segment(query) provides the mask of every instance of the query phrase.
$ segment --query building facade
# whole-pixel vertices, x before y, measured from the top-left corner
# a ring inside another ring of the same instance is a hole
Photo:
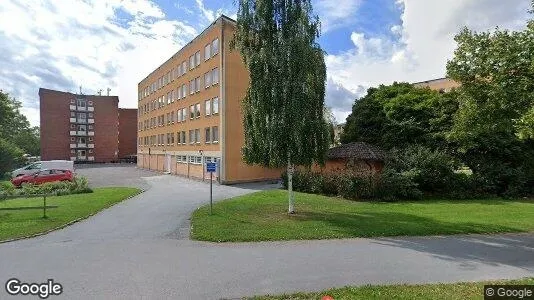
[[[238,52],[230,50],[229,44],[232,39],[236,24],[234,20],[221,16],[198,36],[140,82],[138,86],[138,167],[195,178],[209,178],[204,166],[205,162],[218,162],[218,169],[215,178],[224,184],[265,180],[279,178],[282,171],[244,164],[241,154],[241,149],[244,142],[241,107],[241,101],[245,95],[249,80],[249,75]]]
[[[83,95],[40,88],[39,92],[40,102],[40,124],[41,160],[71,160],[79,163],[88,162],[109,162],[118,161],[124,153],[119,151],[123,149],[131,155],[135,153],[136,145],[137,111],[118,109],[119,98],[116,96]],[[119,117],[124,113],[124,118]]]
[[[420,82],[419,82],[412,84],[416,87],[423,88],[429,88],[432,90],[438,91],[444,93],[450,92],[451,90],[460,86],[460,83],[457,82],[449,78],[438,78],[440,79],[436,79]]]

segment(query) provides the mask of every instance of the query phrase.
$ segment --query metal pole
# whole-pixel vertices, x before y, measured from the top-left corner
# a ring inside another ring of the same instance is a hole
[[[213,214],[213,172],[210,172],[210,215]]]
[[[47,218],[46,213],[46,193],[43,197],[43,218]]]

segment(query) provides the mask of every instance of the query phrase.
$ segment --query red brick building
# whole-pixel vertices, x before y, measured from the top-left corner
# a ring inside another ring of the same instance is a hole
[[[132,154],[136,152],[137,144],[137,109],[118,109],[119,100],[117,96],[82,95],[40,88],[39,92],[40,105],[41,160],[48,160],[60,159],[65,160],[72,160],[76,162],[112,162]]]

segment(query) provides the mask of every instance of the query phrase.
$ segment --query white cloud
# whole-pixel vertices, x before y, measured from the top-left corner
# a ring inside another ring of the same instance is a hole
[[[180,21],[167,19],[163,11],[155,4],[149,1],[134,0],[88,1],[66,1],[58,5],[56,1],[49,0],[37,2],[18,2],[0,1],[0,86],[23,103],[25,113],[33,125],[38,125],[38,88],[43,87],[74,92],[78,92],[78,86],[82,85],[85,93],[94,94],[101,89],[111,88],[111,94],[120,96],[120,107],[137,107],[137,84],[154,69],[171,56],[197,34],[196,29]],[[118,16],[126,16],[125,20],[120,20]]]
[[[455,34],[464,26],[477,30],[491,30],[497,26],[510,29],[520,29],[525,26],[528,15],[529,1],[523,0],[451,0],[447,1],[431,0],[396,0],[402,11],[401,17],[402,23],[389,29],[394,36],[367,36],[360,32],[353,32],[350,37],[354,47],[350,50],[337,55],[327,55],[326,60],[329,77],[338,84],[348,90],[352,90],[400,81],[416,82],[445,76],[447,60],[451,58],[456,45],[453,39]],[[343,116],[337,121],[342,122],[350,112],[350,107],[346,104]],[[331,96],[330,101],[335,101]]]
[[[355,15],[360,5],[361,0],[339,0],[335,1],[331,0],[316,0],[316,2],[314,5],[315,14],[319,15],[321,19],[321,23],[322,31],[326,33],[327,32],[340,27],[348,25],[353,23],[355,19]]]

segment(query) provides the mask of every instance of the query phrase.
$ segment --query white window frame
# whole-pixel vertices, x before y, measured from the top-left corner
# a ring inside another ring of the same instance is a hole
[[[212,70],[211,81],[212,85],[215,85],[219,83],[219,68],[216,68]]]
[[[214,114],[218,114],[219,112],[219,99],[220,98],[216,97],[212,99],[212,115]]]
[[[212,41],[212,43],[211,49],[212,49],[211,53],[212,57],[218,54],[219,52],[219,40],[218,38]]]
[[[206,45],[204,49],[204,61],[206,61],[210,59],[211,57],[211,43],[210,43]]]
[[[216,144],[217,143],[219,142],[219,127],[217,126],[213,126],[211,130],[212,138],[212,143]],[[216,127],[217,131],[216,129],[217,134],[215,136],[215,130],[214,130]]]
[[[210,116],[211,114],[211,100],[206,100],[205,103],[205,114],[206,116]]]
[[[210,127],[206,127],[205,130],[205,142],[206,144],[210,144],[211,142],[211,129]]]

